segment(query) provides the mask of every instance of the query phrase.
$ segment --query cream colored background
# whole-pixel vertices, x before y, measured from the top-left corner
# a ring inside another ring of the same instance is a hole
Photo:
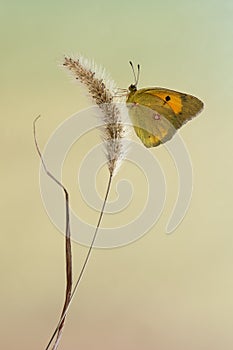
[[[66,118],[90,104],[80,88],[74,84],[58,66],[64,54],[81,53],[101,64],[109,71],[120,87],[126,87],[133,81],[128,59],[142,63],[140,86],[157,85],[191,93],[203,99],[206,107],[201,116],[183,128],[181,132],[191,155],[194,171],[194,190],[191,205],[186,217],[173,235],[167,237],[164,232],[177,192],[177,180],[174,165],[163,148],[153,149],[162,162],[168,185],[168,196],[164,211],[157,225],[142,239],[126,247],[112,250],[95,250],[71,310],[60,349],[102,349],[167,350],[232,349],[233,303],[232,173],[232,129],[233,125],[232,104],[233,78],[232,70],[233,54],[232,36],[233,32],[233,3],[229,0],[220,1],[160,0],[126,2],[121,0],[114,2],[104,0],[84,2],[74,1],[24,1],[1,3],[1,77],[0,81],[1,111],[1,234],[1,296],[0,300],[1,330],[0,349],[38,350],[44,348],[57,320],[63,300],[64,269],[63,264],[63,237],[51,223],[45,212],[40,197],[38,177],[39,160],[34,147],[32,133],[32,121],[39,113],[43,116],[38,125],[38,137],[42,147],[55,128]],[[64,180],[74,195],[71,202],[80,204],[75,196],[77,170],[81,157],[77,143],[66,161]],[[87,249],[76,244],[74,248],[75,275],[77,275]],[[144,196],[139,174],[134,183],[136,203],[131,215]],[[126,163],[116,179],[131,178],[135,168]],[[106,172],[97,182],[100,194],[105,190]],[[98,213],[90,212],[86,219],[96,223]]]

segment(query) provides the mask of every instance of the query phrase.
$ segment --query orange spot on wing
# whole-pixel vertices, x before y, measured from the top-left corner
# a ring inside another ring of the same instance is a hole
[[[164,104],[166,104],[170,106],[174,112],[175,114],[179,114],[182,110],[182,95],[177,92],[174,93],[174,92],[167,90],[169,91],[163,90],[165,91],[159,91],[151,90],[146,93],[149,93],[151,95],[153,95],[160,98],[164,101]],[[169,96],[170,100],[167,100]]]

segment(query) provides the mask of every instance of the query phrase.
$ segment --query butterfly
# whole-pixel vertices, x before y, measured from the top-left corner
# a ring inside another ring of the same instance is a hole
[[[146,147],[155,147],[171,139],[177,130],[187,122],[200,113],[204,106],[203,102],[196,97],[188,94],[164,88],[157,87],[143,88],[138,90],[137,86],[139,78],[140,66],[137,66],[138,70],[137,78],[131,60],[130,62],[136,83],[129,85],[126,103],[129,110],[129,114],[135,131],[137,135]]]

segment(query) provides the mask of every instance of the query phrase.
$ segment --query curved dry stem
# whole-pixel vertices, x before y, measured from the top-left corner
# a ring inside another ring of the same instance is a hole
[[[85,270],[91,254],[97,235],[102,219],[107,201],[111,186],[113,175],[110,173],[107,187],[104,200],[103,203],[100,214],[92,240],[91,244],[89,248],[85,259],[77,280],[75,284],[68,303],[66,308],[63,313],[57,326],[45,350],[48,350],[52,342],[60,328],[60,327],[65,319],[66,316],[69,308],[80,283]],[[51,349],[55,349],[54,347]],[[58,335],[57,338],[58,340]]]
[[[56,179],[53,175],[48,169],[45,163],[37,141],[36,132],[36,123],[40,117],[39,115],[33,122],[33,130],[34,140],[38,154],[42,163],[44,169],[47,175],[60,187],[61,187],[64,192],[65,196],[65,212],[66,214],[65,219],[66,225],[65,232],[66,236],[65,241],[65,245],[66,267],[66,286],[65,299],[60,319],[63,322],[59,322],[59,326],[57,329],[57,337],[53,349],[55,350],[57,347],[61,338],[62,332],[64,326],[66,314],[67,307],[70,303],[72,288],[72,261],[71,238],[70,225],[69,202],[69,193],[61,182]],[[46,349],[50,346],[51,342],[50,342]]]

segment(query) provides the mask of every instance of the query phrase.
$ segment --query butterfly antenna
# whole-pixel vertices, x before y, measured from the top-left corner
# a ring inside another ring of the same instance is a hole
[[[137,86],[139,81],[140,71],[140,66],[138,63],[137,68],[138,70],[137,75],[136,84],[135,85]]]
[[[129,63],[131,66],[133,72],[135,84],[135,86],[137,86],[138,78],[137,76],[136,78],[136,75],[133,63],[131,62],[133,61],[129,61]]]

